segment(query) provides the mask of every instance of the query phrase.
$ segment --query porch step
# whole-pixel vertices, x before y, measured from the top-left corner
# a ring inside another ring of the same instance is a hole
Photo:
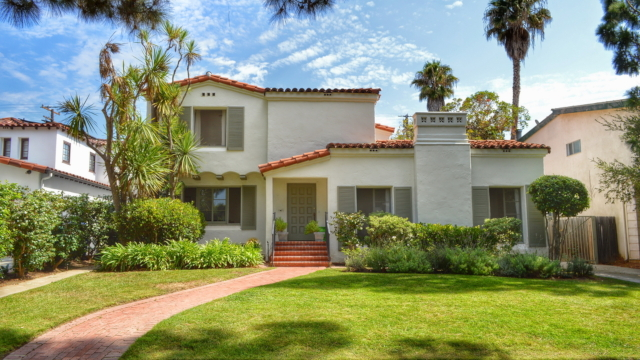
[[[330,266],[327,245],[324,241],[277,241],[275,245],[273,262],[273,266],[280,267]]]

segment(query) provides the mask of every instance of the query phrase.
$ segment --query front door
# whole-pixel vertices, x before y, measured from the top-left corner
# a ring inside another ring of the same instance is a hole
[[[304,235],[305,226],[311,221],[316,219],[316,184],[288,184],[287,193],[288,234],[288,240],[314,240],[314,234]]]

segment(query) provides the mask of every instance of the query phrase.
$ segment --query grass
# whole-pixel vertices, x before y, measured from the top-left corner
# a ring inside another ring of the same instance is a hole
[[[279,283],[252,289],[190,309],[160,323],[136,342],[122,358],[127,359],[388,359],[467,359],[576,358],[583,359],[636,358],[640,353],[640,285],[605,279],[591,280],[543,280],[453,275],[431,275],[348,273],[330,269]]]
[[[0,298],[0,357],[26,343],[47,330],[76,318],[101,309],[142,299],[230,279],[265,270],[264,268],[240,268],[234,269],[183,270],[171,271],[110,273],[104,272],[93,272],[79,275],[28,291]]]

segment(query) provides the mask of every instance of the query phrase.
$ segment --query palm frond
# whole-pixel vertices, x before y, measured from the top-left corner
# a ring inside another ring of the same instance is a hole
[[[92,104],[87,105],[88,97],[83,101],[78,95],[76,95],[70,98],[66,98],[61,102],[59,102],[57,107],[61,113],[67,116],[64,121],[69,127],[69,134],[72,138],[83,140],[87,138],[90,134],[96,130],[96,123],[93,119],[94,114],[94,108]]]

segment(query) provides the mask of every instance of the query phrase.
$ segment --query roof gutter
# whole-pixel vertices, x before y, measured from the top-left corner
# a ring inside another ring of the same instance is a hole
[[[47,169],[45,173],[42,175],[41,176],[40,187],[41,189],[44,188],[44,181],[47,180],[51,179],[53,176],[53,171],[52,171],[49,169]],[[46,177],[45,175],[46,173]]]

